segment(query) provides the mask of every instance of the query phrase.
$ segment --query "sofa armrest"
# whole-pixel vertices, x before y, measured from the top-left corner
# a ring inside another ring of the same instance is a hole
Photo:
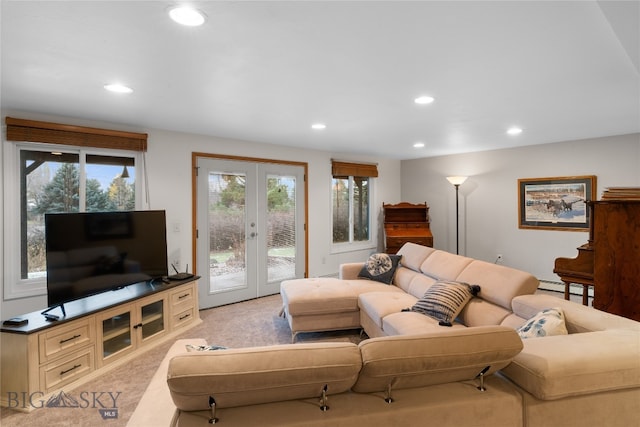
[[[362,261],[357,263],[345,263],[340,265],[339,270],[339,278],[345,280],[349,280],[358,279],[358,275],[365,264]]]

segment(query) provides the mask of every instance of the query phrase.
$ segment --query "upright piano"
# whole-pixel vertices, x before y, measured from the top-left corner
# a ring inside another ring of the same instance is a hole
[[[594,290],[593,308],[640,321],[640,189],[637,189],[638,196],[634,198],[627,196],[618,198],[615,194],[599,201],[589,202],[591,213],[591,222],[589,242],[577,248],[579,252],[577,258],[556,258],[554,272],[559,275],[565,286],[565,299],[569,299],[569,283],[583,284],[583,304],[588,305],[588,286],[593,284]]]

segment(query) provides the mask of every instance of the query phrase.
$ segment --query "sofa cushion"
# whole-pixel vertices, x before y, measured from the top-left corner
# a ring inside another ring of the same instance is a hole
[[[407,242],[398,250],[397,255],[402,256],[402,265],[414,271],[420,271],[420,267],[423,262],[437,250],[430,247],[424,246],[409,242]]]
[[[449,327],[440,326],[438,320],[420,313],[409,311],[402,312],[389,314],[382,319],[382,329],[386,335],[413,335],[422,334],[431,331],[436,331],[440,329],[448,331]],[[452,328],[464,328],[465,326],[459,323],[454,323]]]
[[[210,352],[195,352],[174,356],[169,363],[167,381],[173,401],[178,409],[188,411],[209,409],[209,396],[213,396],[219,408],[240,406],[287,400],[319,397],[324,386],[327,385],[329,395],[348,391],[355,382],[362,365],[359,348],[354,343],[328,343],[278,345],[272,346],[222,350]]]
[[[390,384],[395,389],[418,387],[473,379],[489,365],[488,375],[506,366],[521,350],[523,346],[522,341],[512,328],[498,326],[486,327],[450,329],[440,328],[437,332],[406,336],[390,336],[365,340],[359,344],[362,355],[362,369],[353,390],[357,392],[376,392],[385,391]]]
[[[504,266],[473,259],[460,274],[455,277],[455,280],[476,284],[481,287],[479,297],[486,301],[502,307],[511,311],[511,302],[516,296],[535,293],[539,285],[539,280],[529,273]]]
[[[614,330],[571,334],[560,336],[553,336],[542,339],[523,339],[524,350],[501,372],[515,383],[539,399],[544,400],[552,400],[619,389],[640,387],[640,336],[637,331],[620,329]]]
[[[434,318],[439,321],[450,324],[455,319],[472,297],[478,293],[480,289],[478,286],[466,283],[453,281],[438,281],[427,290],[422,298],[421,298],[411,307],[411,311],[418,312]]]
[[[440,250],[435,250],[420,266],[420,271],[424,274],[437,280],[458,280],[457,278],[462,271],[473,261],[473,259]]]
[[[383,326],[382,322],[383,318],[390,314],[400,312],[405,308],[412,305],[416,302],[416,298],[409,294],[402,292],[391,293],[385,292],[366,292],[359,295],[358,303],[361,313],[365,314],[375,323],[377,327],[382,328]]]
[[[465,326],[473,326],[504,325],[504,320],[512,314],[512,312],[502,307],[486,301],[481,298],[472,298],[465,306],[458,318]],[[521,325],[522,321],[520,320],[515,326],[511,326],[515,329]]]
[[[384,253],[376,253],[369,256],[368,260],[364,264],[357,278],[363,278],[376,281],[387,284],[390,284],[393,280],[397,268],[401,258],[399,255],[391,255]]]
[[[358,295],[351,286],[347,286],[347,282],[339,279],[329,278],[311,278],[307,279],[298,279],[283,281],[281,284],[281,293],[284,305],[289,315],[307,314],[322,314],[349,311],[357,311],[357,299]]]
[[[525,339],[530,338],[542,337],[558,335],[567,335],[568,333],[565,324],[565,318],[562,309],[557,307],[542,310],[520,327],[517,330],[520,337]]]
[[[395,275],[393,284],[405,292],[410,293],[409,290],[411,288],[411,284],[416,278],[421,277],[426,277],[421,273],[405,267],[401,264],[397,270]],[[417,297],[422,296],[423,292],[418,295],[413,295]]]

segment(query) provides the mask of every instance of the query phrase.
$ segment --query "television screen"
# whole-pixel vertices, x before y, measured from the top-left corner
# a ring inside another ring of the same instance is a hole
[[[168,274],[165,211],[120,211],[116,212],[78,213],[45,214],[46,255],[48,306],[52,307],[77,299],[133,284],[159,278]]]

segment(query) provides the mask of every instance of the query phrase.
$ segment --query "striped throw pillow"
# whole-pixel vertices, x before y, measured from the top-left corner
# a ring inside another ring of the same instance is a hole
[[[480,290],[479,285],[470,285],[464,282],[450,281],[438,281],[431,286],[425,293],[423,297],[416,302],[411,311],[422,313],[446,324],[451,324],[460,313],[464,307]]]

